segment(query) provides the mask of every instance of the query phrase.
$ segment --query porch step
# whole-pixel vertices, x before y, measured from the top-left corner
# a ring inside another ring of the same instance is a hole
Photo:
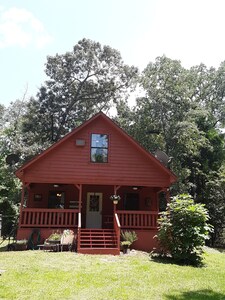
[[[111,254],[115,255],[119,254],[119,250],[117,246],[117,239],[115,231],[112,229],[81,229],[80,236],[80,246],[78,250],[79,253],[94,254]]]

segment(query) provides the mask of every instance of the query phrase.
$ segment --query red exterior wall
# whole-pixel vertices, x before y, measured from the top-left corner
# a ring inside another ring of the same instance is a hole
[[[63,208],[69,208],[70,200],[77,200],[78,202],[79,193],[77,188],[73,185],[62,185],[56,188],[51,184],[38,184],[34,183],[36,184],[31,184],[30,189],[28,195],[27,207],[34,208],[48,208],[48,203],[49,193],[50,191],[61,192],[65,192],[65,207]],[[41,195],[41,200],[37,201],[35,201],[34,196],[36,194]]]
[[[139,239],[132,244],[132,248],[138,250],[146,251],[148,252],[153,250],[153,249],[158,247],[157,239],[153,237],[157,234],[157,230],[145,231],[147,230],[135,230],[136,233]]]
[[[170,182],[169,174],[163,171],[155,162],[150,160],[148,156],[139,151],[129,139],[125,139],[123,134],[112,125],[101,118],[97,118],[96,120],[85,127],[60,144],[51,151],[28,167],[24,169],[23,178],[25,182],[48,182],[96,184],[103,184],[108,185],[112,184],[123,185],[132,185],[160,187],[169,186]],[[90,163],[90,143],[91,133],[109,134],[109,150],[108,163]],[[81,139],[85,140],[85,146],[76,146],[76,139]]]
[[[28,240],[33,231],[33,229],[31,228],[20,228],[17,233],[17,240],[24,240],[24,239]],[[40,244],[43,244],[46,239],[53,233],[57,231],[57,229],[47,228],[40,228]],[[76,234],[76,229],[72,228],[68,228],[74,231]],[[36,236],[34,236],[34,242],[36,245]],[[62,233],[64,229],[62,229],[61,231]]]

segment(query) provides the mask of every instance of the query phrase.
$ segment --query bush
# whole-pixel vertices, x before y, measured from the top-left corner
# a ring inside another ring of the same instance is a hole
[[[207,223],[209,216],[207,211],[204,207],[204,204],[196,204],[190,195],[186,194],[182,194],[172,198],[171,202],[167,204],[167,207],[165,212],[160,213],[160,219],[158,220],[159,226],[159,231],[157,235],[162,254],[167,255],[171,255],[177,262],[195,265],[201,264],[202,260],[203,248],[206,239],[209,239],[209,233],[212,232],[212,226]]]
[[[134,231],[123,231],[121,232],[121,236],[124,242],[125,241],[126,241],[130,243],[130,245],[135,241],[138,239],[137,236],[136,232]]]

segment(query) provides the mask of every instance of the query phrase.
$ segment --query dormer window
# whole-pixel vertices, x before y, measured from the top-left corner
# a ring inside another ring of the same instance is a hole
[[[102,163],[107,163],[108,161],[108,135],[104,134],[92,134],[91,137],[91,162]]]

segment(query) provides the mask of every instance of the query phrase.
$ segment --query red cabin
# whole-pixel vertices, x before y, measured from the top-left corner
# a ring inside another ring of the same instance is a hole
[[[72,131],[59,141],[17,170],[16,174],[23,183],[20,217],[17,239],[28,239],[33,229],[39,228],[42,240],[47,238],[54,230],[72,229],[77,235],[77,253],[91,253],[120,254],[120,236],[121,230],[135,231],[139,239],[133,244],[134,248],[148,251],[157,246],[154,236],[157,232],[157,221],[159,210],[159,196],[162,191],[168,194],[168,189],[176,180],[176,176],[150,153],[143,149],[140,145],[109,118],[101,112]],[[112,200],[114,194],[120,197],[120,201],[115,205]]]

